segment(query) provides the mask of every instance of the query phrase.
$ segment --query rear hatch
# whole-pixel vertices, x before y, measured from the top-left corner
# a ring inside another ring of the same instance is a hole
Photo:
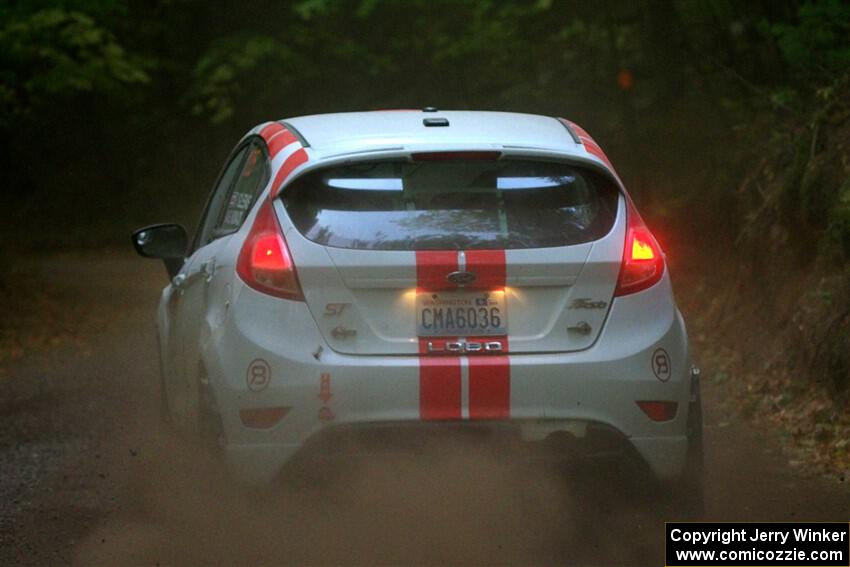
[[[277,208],[310,311],[331,348],[346,354],[408,354],[455,347],[462,342],[470,352],[491,347],[517,353],[565,352],[588,348],[596,339],[604,323],[615,288],[622,256],[624,201],[610,176],[588,167],[564,162],[506,158],[484,153],[414,155],[414,159],[362,161],[312,170],[288,185]]]

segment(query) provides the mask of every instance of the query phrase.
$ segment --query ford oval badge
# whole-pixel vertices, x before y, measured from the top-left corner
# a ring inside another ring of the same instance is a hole
[[[465,285],[473,283],[477,278],[477,274],[472,272],[464,271],[457,271],[451,273],[447,275],[447,280],[452,283],[459,285]]]

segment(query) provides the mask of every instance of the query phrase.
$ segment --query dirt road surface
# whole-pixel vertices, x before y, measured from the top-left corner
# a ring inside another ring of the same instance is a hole
[[[67,331],[84,335],[72,346],[61,346],[16,362],[0,383],[0,564],[83,565],[294,564],[596,564],[663,565],[663,520],[670,519],[643,499],[630,497],[639,488],[605,470],[564,472],[545,466],[517,466],[492,455],[451,447],[434,462],[372,460],[306,472],[301,480],[250,493],[232,487],[212,458],[169,437],[157,422],[157,366],[153,317],[158,294],[167,279],[160,264],[121,253],[89,253],[41,259],[34,268],[65,300],[82,307],[94,322]],[[722,384],[706,384],[707,519],[722,521],[850,520],[850,484],[806,475],[806,466],[790,466],[773,433],[756,429],[724,408]]]

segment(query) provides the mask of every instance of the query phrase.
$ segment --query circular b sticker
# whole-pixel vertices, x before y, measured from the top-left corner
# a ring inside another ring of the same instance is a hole
[[[253,360],[249,365],[247,370],[246,377],[247,386],[250,390],[255,392],[263,390],[269,385],[271,377],[271,370],[270,365],[263,359],[259,358]]]
[[[671,373],[671,367],[669,355],[664,349],[660,348],[654,351],[651,362],[654,375],[662,382],[666,382],[670,379]]]

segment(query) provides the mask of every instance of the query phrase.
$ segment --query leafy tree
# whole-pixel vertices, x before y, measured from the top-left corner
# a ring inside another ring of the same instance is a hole
[[[84,93],[117,93],[128,86],[144,84],[151,81],[146,69],[151,65],[142,58],[128,53],[109,30],[85,12],[53,6],[12,18],[6,16],[0,25],[0,97],[5,125],[15,116],[30,113],[34,109],[63,97]]]

